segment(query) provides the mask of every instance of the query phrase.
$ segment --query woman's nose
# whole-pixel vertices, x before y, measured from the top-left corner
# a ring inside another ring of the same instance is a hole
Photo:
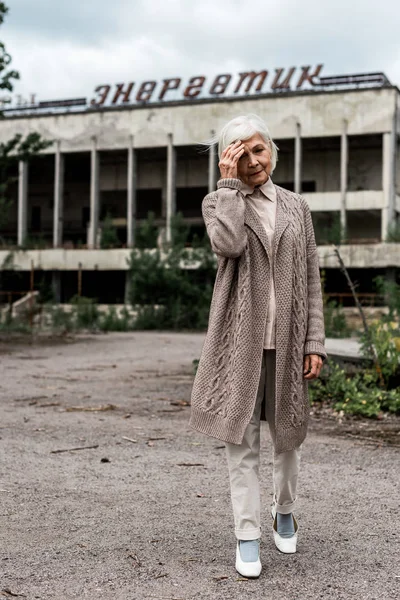
[[[251,154],[250,153],[248,157],[249,165],[250,166],[252,167],[257,165],[257,160],[255,155]]]

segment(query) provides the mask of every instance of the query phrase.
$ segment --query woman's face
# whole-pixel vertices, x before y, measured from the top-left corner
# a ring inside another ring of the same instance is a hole
[[[257,133],[247,140],[242,141],[245,149],[238,162],[238,177],[246,184],[252,187],[263,185],[268,179],[272,170],[271,165],[271,152],[269,147],[261,135]]]

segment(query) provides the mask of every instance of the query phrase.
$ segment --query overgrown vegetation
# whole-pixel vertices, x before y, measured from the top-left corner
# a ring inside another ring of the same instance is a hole
[[[216,262],[207,238],[192,240],[192,248],[186,248],[190,229],[183,221],[182,215],[178,213],[172,220],[172,244],[164,243],[161,249],[153,247],[149,252],[140,252],[133,250],[130,259],[130,302],[134,307],[138,306],[138,314],[135,326],[139,329],[150,329],[195,330],[207,328],[209,310],[216,271]],[[153,216],[150,215],[147,225],[143,223],[140,241],[148,243],[152,235],[156,235]],[[198,268],[190,268],[195,261]]]
[[[313,215],[314,226],[317,244],[320,245],[332,244],[339,245],[345,242],[346,236],[346,232],[341,223],[339,212],[335,212],[330,219],[330,222],[327,224],[323,222],[321,223],[316,221],[317,217]]]
[[[62,305],[53,305],[49,307],[48,314],[50,328],[56,331],[69,332],[75,332],[83,329],[91,331],[129,331],[134,329],[135,318],[125,306],[118,315],[116,308],[112,306],[108,308],[107,312],[101,312],[98,307],[96,300],[89,298],[76,296],[71,299],[71,310],[67,311]]]
[[[153,211],[149,211],[147,215],[147,219],[141,222],[136,231],[136,238],[135,247],[139,249],[153,248],[157,248],[158,228],[155,222],[155,214]]]
[[[17,134],[7,142],[0,144],[0,229],[6,225],[9,219],[9,215],[13,200],[10,194],[11,187],[18,181],[17,170],[19,161],[28,161],[53,143],[44,139],[37,133],[33,132],[24,137],[20,134]],[[4,44],[0,41],[0,90],[12,91],[14,82],[20,78],[19,74],[16,70],[8,68],[12,60],[10,54],[7,52]],[[8,8],[5,3],[0,2],[0,25],[2,25],[8,12]],[[0,243],[5,245],[6,241],[0,237]],[[4,117],[0,110],[0,118]]]
[[[326,280],[325,271],[321,270],[321,284],[323,295],[324,321],[325,325],[325,333],[327,338],[343,338],[351,336],[351,330],[347,324],[342,305],[331,299],[330,301],[325,291],[325,284]]]
[[[389,224],[387,236],[385,241],[389,243],[399,243],[400,241],[400,223],[396,220]]]
[[[111,215],[108,212],[102,225],[100,245],[101,249],[109,249],[118,247],[120,244],[117,233],[117,230],[113,223]]]
[[[346,414],[361,415],[367,417],[379,417],[383,410],[400,414],[400,284],[389,282],[380,277],[375,279],[377,290],[388,298],[389,314],[374,322],[369,325],[369,333],[376,352],[379,369],[373,364],[369,340],[365,332],[361,337],[361,352],[364,358],[369,360],[369,364],[353,375],[348,374],[342,367],[330,360],[323,370],[320,378],[312,382],[310,386],[310,398],[312,402],[332,402],[334,408]]]
[[[26,334],[31,333],[31,329],[27,321],[19,321],[12,318],[9,311],[5,310],[0,314],[0,333],[22,333]]]

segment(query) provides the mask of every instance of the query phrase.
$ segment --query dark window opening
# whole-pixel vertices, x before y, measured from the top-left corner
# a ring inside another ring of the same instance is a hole
[[[376,277],[386,277],[386,270],[383,268],[352,268],[348,269],[349,275],[353,282],[357,287],[357,293],[360,303],[364,306],[383,306],[385,302],[383,297],[379,295],[375,280]],[[324,276],[324,292],[327,300],[332,300],[343,306],[356,306],[345,277],[339,268],[323,268]],[[400,276],[400,269],[396,269],[395,276],[398,283]]]
[[[112,218],[126,218],[127,208],[127,190],[112,190],[110,191],[105,191],[101,192],[100,199],[100,221],[103,221],[108,215]]]
[[[136,217],[139,219],[146,219],[149,212],[154,212],[156,218],[160,218],[162,213],[162,189],[141,189],[137,190],[136,207]]]
[[[31,211],[31,230],[34,232],[39,232],[41,228],[41,207],[39,206],[32,206]]]

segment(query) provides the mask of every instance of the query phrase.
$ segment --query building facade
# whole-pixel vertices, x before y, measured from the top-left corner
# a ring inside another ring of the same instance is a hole
[[[319,251],[320,266],[325,269],[329,292],[347,292],[346,284],[339,274],[337,261],[332,251],[330,232],[338,228],[342,233],[342,253],[346,265],[360,283],[361,291],[372,292],[372,278],[379,273],[395,278],[400,265],[400,244],[388,242],[397,227],[400,211],[400,93],[396,87],[387,83],[378,85],[349,84],[343,89],[315,89],[243,96],[185,100],[161,103],[106,107],[85,107],[79,111],[18,112],[9,114],[0,122],[0,144],[19,134],[37,133],[54,144],[29,163],[20,162],[9,221],[1,233],[0,265],[14,246],[14,267],[21,275],[19,282],[11,277],[9,285],[26,287],[30,269],[38,270],[52,281],[57,296],[64,302],[76,292],[76,273],[83,270],[84,294],[109,302],[120,302],[123,298],[129,253],[135,242],[137,228],[151,210],[167,241],[171,236],[171,218],[179,210],[193,233],[204,233],[200,202],[206,193],[215,189],[218,173],[216,149],[206,152],[201,144],[230,119],[241,114],[255,113],[265,119],[279,148],[279,160],[273,176],[274,182],[304,195],[311,208]],[[99,250],[102,225],[107,215],[111,218],[119,237],[119,249]]]

